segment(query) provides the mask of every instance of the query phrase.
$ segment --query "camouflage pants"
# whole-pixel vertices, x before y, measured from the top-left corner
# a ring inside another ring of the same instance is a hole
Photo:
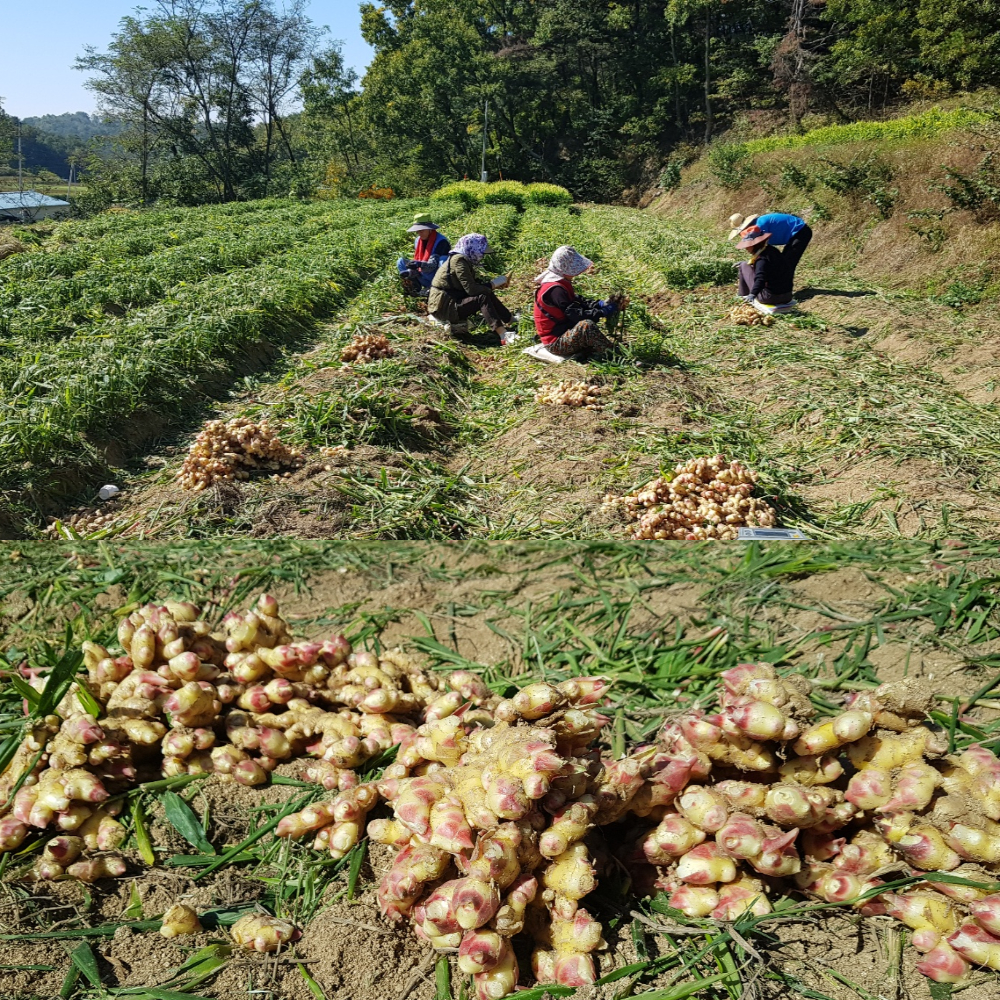
[[[595,322],[590,320],[583,320],[562,335],[554,342],[547,345],[547,350],[563,357],[568,357],[575,354],[592,355],[600,355],[612,349],[613,345],[609,339],[602,333]]]

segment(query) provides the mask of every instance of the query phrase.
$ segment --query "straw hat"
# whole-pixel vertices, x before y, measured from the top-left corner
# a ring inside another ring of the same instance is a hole
[[[741,220],[740,214],[735,214],[730,217],[729,224],[733,227],[727,239],[731,240],[735,238],[758,218],[758,214],[752,214],[747,216]]]
[[[764,231],[757,226],[753,226],[745,232],[744,237],[737,245],[737,249],[752,249],[762,245],[768,241],[772,234]]]
[[[406,231],[411,232],[416,232],[424,230],[436,230],[440,227],[431,220],[431,216],[426,213],[418,213],[414,216],[413,225]]]

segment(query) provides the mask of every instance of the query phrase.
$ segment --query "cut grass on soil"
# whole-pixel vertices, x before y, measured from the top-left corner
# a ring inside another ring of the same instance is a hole
[[[298,635],[344,630],[353,641],[375,649],[402,643],[435,667],[475,669],[497,690],[534,680],[603,672],[615,678],[612,711],[631,740],[647,738],[677,707],[712,706],[719,672],[741,661],[765,660],[780,671],[814,677],[813,701],[828,711],[848,692],[907,675],[938,681],[938,720],[958,749],[974,741],[999,747],[1000,597],[995,544],[855,543],[665,547],[606,543],[538,543],[519,546],[221,542],[0,547],[0,615],[4,671],[25,661],[51,670],[53,688],[32,709],[44,713],[80,662],[75,652],[83,640],[108,641],[122,612],[148,599],[172,597],[201,603],[211,619],[248,605],[260,590],[276,592]],[[373,884],[385,859],[364,843],[339,862],[272,834],[278,818],[324,793],[281,768],[269,786],[250,790],[191,775],[148,784],[127,794],[129,876],[93,885],[20,882],[39,845],[26,845],[0,861],[0,981],[9,1000],[48,996],[236,999],[259,989],[288,1000],[373,1000],[400,995],[412,976],[414,1000],[469,997],[468,986],[456,968],[449,974],[407,934],[381,922],[372,905]],[[891,968],[904,995],[926,1000],[928,983],[912,970],[912,948],[900,967],[878,943],[878,923],[792,899],[779,902],[773,916],[723,926],[682,919],[659,898],[631,900],[626,885],[602,877],[602,891],[586,904],[605,924],[611,949],[599,960],[603,986],[585,997],[739,997],[752,988],[762,999],[879,996]],[[297,921],[305,936],[279,959],[234,953],[224,929],[255,908]],[[183,947],[156,934],[163,909],[178,898],[193,901],[207,930]],[[7,682],[0,685],[0,754],[16,744],[22,721],[20,694]],[[963,991],[964,1000],[988,1000],[1000,986],[995,975],[985,973]],[[364,963],[350,959],[350,948],[362,948]],[[372,955],[385,965],[373,976]]]

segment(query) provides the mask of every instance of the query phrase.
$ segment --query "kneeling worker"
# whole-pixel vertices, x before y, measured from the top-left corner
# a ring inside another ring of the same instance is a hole
[[[404,287],[404,295],[418,295],[430,288],[434,275],[441,264],[451,250],[451,244],[427,213],[418,213],[408,231],[415,234],[413,259],[399,258],[397,265]]]
[[[552,353],[566,358],[574,355],[597,356],[609,351],[613,346],[596,325],[600,319],[612,316],[619,309],[615,303],[601,300],[589,300],[577,294],[572,283],[572,278],[581,275],[593,265],[592,261],[578,253],[572,246],[561,246],[552,255],[546,270],[533,280],[540,286],[535,294],[534,317],[536,332],[543,346]]]
[[[499,337],[501,344],[513,343],[517,338],[516,332],[508,332],[507,327],[513,322],[513,316],[494,291],[507,284],[507,278],[501,275],[484,284],[477,280],[475,268],[491,250],[486,235],[471,233],[460,238],[434,275],[428,298],[428,312],[437,322],[451,326],[453,330],[476,312],[480,312],[487,324]]]
[[[793,301],[792,291],[795,265],[786,261],[786,254],[770,244],[771,234],[754,225],[743,232],[743,238],[737,245],[738,249],[747,250],[750,255],[749,261],[738,265],[738,295],[752,305],[755,301],[766,306],[784,306]]]

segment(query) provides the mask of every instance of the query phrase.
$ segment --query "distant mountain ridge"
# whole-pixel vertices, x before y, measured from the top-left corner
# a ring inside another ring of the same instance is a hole
[[[68,157],[85,153],[91,140],[111,137],[121,132],[123,128],[119,123],[102,121],[98,116],[80,112],[27,117],[22,119],[22,148],[25,169],[33,171],[40,169],[48,170],[64,178],[68,175],[69,168]],[[16,158],[10,161],[10,167],[16,166]]]
[[[64,139],[75,140],[82,144],[95,137],[115,135],[122,131],[122,126],[115,122],[106,122],[96,115],[92,116],[85,112],[80,111],[74,113],[52,114],[23,118],[22,122],[35,128],[41,132]]]

